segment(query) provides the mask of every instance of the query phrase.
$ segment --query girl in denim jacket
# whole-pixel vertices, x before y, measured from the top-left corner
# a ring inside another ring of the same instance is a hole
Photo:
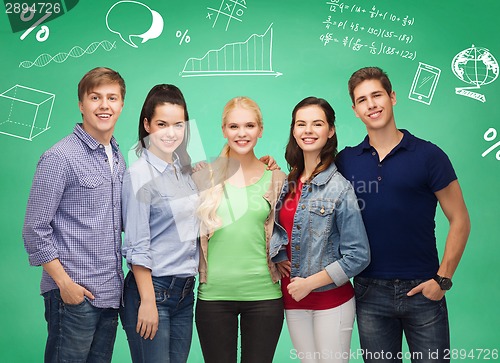
[[[294,349],[290,354],[304,362],[348,362],[351,336],[355,313],[354,291],[349,279],[359,273],[368,265],[370,258],[368,241],[357,200],[351,184],[338,172],[334,162],[337,152],[337,139],[335,131],[335,112],[326,100],[309,96],[297,104],[293,111],[289,140],[285,156],[290,169],[290,173],[280,195],[276,211],[275,224],[270,249],[271,256],[283,277],[281,283],[287,323]]]

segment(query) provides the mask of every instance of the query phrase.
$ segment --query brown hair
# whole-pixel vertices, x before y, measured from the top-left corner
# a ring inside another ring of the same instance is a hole
[[[125,82],[119,73],[109,68],[103,67],[98,67],[93,69],[86,73],[80,81],[78,85],[78,98],[81,103],[84,96],[100,85],[105,84],[117,83],[120,87],[121,94],[122,100],[124,100],[126,91]]]
[[[348,86],[349,94],[351,98],[353,106],[355,102],[354,97],[354,89],[361,83],[366,80],[370,80],[375,79],[380,81],[383,87],[389,95],[392,93],[392,86],[388,76],[381,68],[377,67],[366,67],[358,70],[352,74],[348,82]]]
[[[182,142],[175,151],[179,157],[179,161],[182,167],[182,172],[191,172],[191,158],[187,150],[190,137],[190,127],[189,116],[186,102],[183,94],[179,88],[171,84],[158,84],[153,87],[147,95],[140,113],[138,129],[138,143],[136,147],[137,156],[141,154],[143,149],[148,147],[147,139],[150,135],[148,131],[146,131],[144,124],[145,118],[150,123],[155,113],[157,107],[166,104],[172,104],[182,106],[184,113],[184,120],[186,123],[184,138]]]
[[[322,109],[326,117],[326,120],[330,129],[335,128],[335,113],[332,107],[325,99],[314,97],[307,97],[298,103],[292,111],[292,120],[290,128],[290,134],[288,143],[286,147],[285,156],[290,172],[288,178],[290,190],[294,195],[298,179],[305,169],[303,150],[299,146],[296,141],[293,132],[296,120],[296,115],[299,110],[305,107],[312,106],[317,106]],[[334,162],[337,154],[337,145],[338,147],[337,133],[335,132],[333,136],[329,138],[320,153],[320,161],[307,182],[310,182],[316,175],[325,170]]]

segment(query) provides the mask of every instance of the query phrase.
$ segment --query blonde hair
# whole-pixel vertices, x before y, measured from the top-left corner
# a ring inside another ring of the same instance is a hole
[[[227,143],[223,148],[218,159],[213,163],[207,167],[209,172],[208,180],[209,184],[205,189],[200,192],[200,203],[197,209],[197,214],[201,223],[201,230],[202,234],[207,234],[212,232],[221,227],[223,222],[217,214],[217,209],[219,208],[224,190],[224,184],[227,179],[237,171],[239,164],[235,166],[235,162],[230,160],[230,148]],[[228,101],[225,106],[222,115],[222,126],[224,127],[228,121],[228,116],[230,112],[238,107],[249,110],[254,112],[256,121],[260,128],[263,128],[263,120],[261,111],[256,102],[249,98],[244,96],[239,96]]]
[[[230,112],[238,107],[248,110],[253,111],[255,115],[255,120],[258,124],[260,128],[263,128],[263,120],[261,111],[259,107],[256,102],[249,98],[244,96],[240,96],[232,99],[227,102],[224,108],[222,116],[222,126],[226,125],[228,121],[228,116]]]

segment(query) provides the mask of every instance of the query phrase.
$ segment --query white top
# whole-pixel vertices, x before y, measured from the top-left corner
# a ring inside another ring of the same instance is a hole
[[[107,155],[107,156],[111,171],[112,174],[113,170],[113,155],[112,148],[111,144],[107,144],[109,145],[104,145],[105,151]]]

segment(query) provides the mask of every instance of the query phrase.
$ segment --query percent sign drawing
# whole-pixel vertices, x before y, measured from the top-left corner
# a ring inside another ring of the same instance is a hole
[[[176,33],[176,37],[179,38],[181,38],[179,44],[180,46],[183,42],[188,43],[190,42],[190,37],[191,36],[187,35],[188,31],[187,29],[183,34],[179,29]]]
[[[53,14],[51,12],[47,12],[44,16],[39,19],[29,28],[21,35],[20,39],[23,40],[40,24]],[[44,42],[49,36],[50,32],[47,26],[43,25],[36,35],[36,39],[40,42]],[[31,20],[35,16],[35,12],[29,9],[25,11],[21,12],[20,16],[21,20],[26,22]],[[31,14],[28,16],[24,16],[29,12]]]
[[[495,140],[497,136],[497,132],[495,128],[490,128],[485,132],[484,136],[484,140],[488,141],[489,142]],[[500,141],[497,142],[482,153],[482,157],[484,157],[494,150],[495,149],[500,146]],[[499,149],[496,153],[496,159],[500,161],[500,147]]]

